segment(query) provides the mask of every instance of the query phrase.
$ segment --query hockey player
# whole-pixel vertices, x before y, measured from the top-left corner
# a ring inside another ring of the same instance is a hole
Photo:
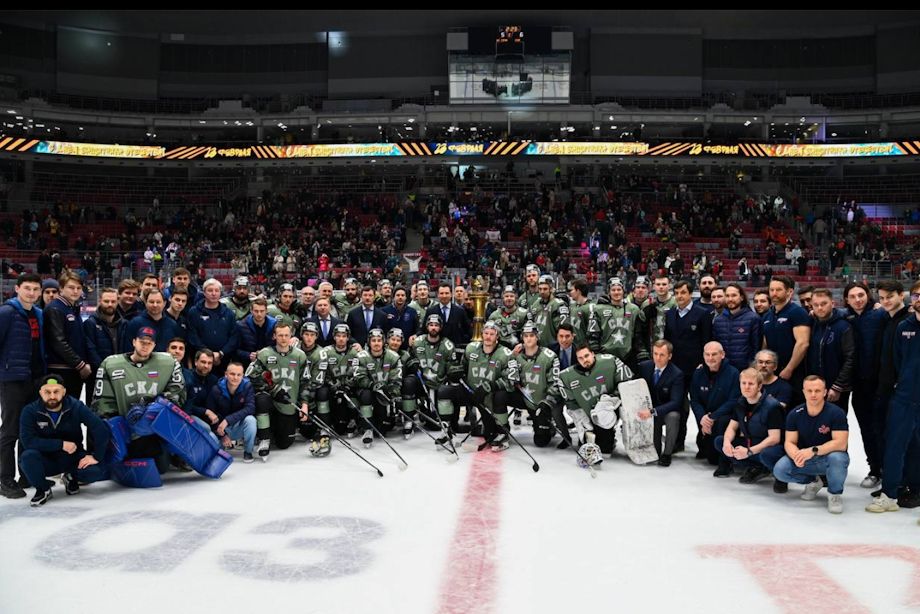
[[[286,449],[293,443],[298,424],[307,420],[308,409],[305,376],[307,357],[301,349],[292,346],[291,325],[279,321],[275,328],[275,345],[260,350],[246,372],[256,392],[256,412],[258,445],[256,452],[266,462],[270,450],[269,437],[273,438],[278,449]]]
[[[513,286],[508,285],[504,289],[502,295],[502,306],[494,311],[489,315],[488,320],[496,322],[499,327],[499,342],[504,346],[510,349],[515,349],[521,342],[521,332],[528,319],[528,311],[517,304],[517,294]]]
[[[545,346],[555,342],[559,325],[569,321],[570,314],[568,305],[553,295],[554,281],[550,275],[545,275],[540,278],[538,286],[540,300],[530,305],[530,319],[539,331],[539,343]]]
[[[318,344],[319,334],[319,324],[314,321],[305,321],[302,328],[302,349],[306,356],[307,362],[305,369],[305,391],[304,395],[308,404],[326,425],[330,424],[330,389],[327,383],[330,368],[329,351]],[[311,422],[301,424],[300,431],[303,436],[311,441],[310,452],[313,457],[325,457],[330,453],[330,435]]]
[[[522,337],[522,351],[513,355],[509,362],[508,375],[509,383],[516,388],[510,392],[496,391],[495,396],[496,409],[510,405],[519,408],[526,408],[533,418],[534,444],[538,447],[545,447],[551,442],[554,433],[551,421],[555,418],[563,433],[567,431],[558,400],[560,396],[559,383],[559,358],[553,351],[539,345],[536,327],[531,322],[523,326]],[[506,449],[509,443],[506,439],[502,445]]]
[[[529,311],[534,304],[540,300],[540,294],[538,288],[538,284],[540,277],[540,270],[538,266],[534,264],[528,264],[525,269],[525,287],[518,300],[518,305],[524,309]]]
[[[472,394],[466,388],[443,385],[438,390],[438,411],[443,425],[441,439],[446,442],[452,435],[452,430],[456,429],[458,416],[454,415],[454,399],[466,405],[469,421],[472,426],[475,421],[473,407],[480,406],[491,407],[495,417],[484,411],[482,418],[483,424],[482,435],[498,449],[505,449],[507,436],[503,433],[497,434],[496,422],[507,427],[508,419],[506,408],[497,406],[494,402],[494,394],[498,391],[510,392],[510,384],[508,380],[508,365],[512,355],[512,351],[498,344],[499,328],[495,322],[487,321],[483,326],[482,341],[475,341],[468,344],[462,356],[460,372]]]
[[[616,442],[614,426],[617,419],[609,413],[618,411],[620,400],[617,387],[620,382],[634,379],[633,373],[628,366],[615,356],[604,354],[596,354],[586,345],[576,347],[576,365],[560,373],[560,392],[580,434],[581,443],[597,443],[602,454],[612,454]]]
[[[296,309],[295,300],[296,297],[293,285],[289,283],[283,283],[281,286],[281,291],[277,303],[268,306],[268,314],[276,319],[279,324],[283,322],[289,325],[294,340],[298,336],[302,323],[302,319],[298,309]],[[295,346],[300,342],[295,341]]]
[[[589,299],[588,294],[589,290],[588,285],[583,279],[577,279],[569,284],[569,294],[571,301],[568,306],[570,311],[570,319],[575,335],[575,346],[587,343],[589,333],[596,336],[597,330],[591,330],[592,326],[596,328],[596,320],[594,316],[595,303]]]
[[[360,301],[359,294],[359,287],[356,281],[351,278],[345,281],[344,290],[344,295],[335,295],[335,308],[340,319],[344,319],[351,310],[358,306]]]
[[[647,346],[651,347],[655,341],[664,338],[664,331],[666,320],[666,312],[677,305],[676,300],[671,293],[670,280],[667,275],[657,275],[654,281],[655,296],[643,309],[646,321],[647,331]]]
[[[421,390],[421,385],[416,374],[419,368],[419,361],[410,350],[402,350],[403,338],[403,331],[398,328],[393,328],[388,332],[387,343],[388,349],[399,355],[402,372],[401,399],[401,409],[407,416],[399,416],[403,421],[403,435],[408,440],[414,431],[414,420],[417,409],[417,400]]]
[[[433,303],[429,295],[430,288],[428,284],[424,279],[415,284],[414,300],[408,305],[417,312],[419,328],[417,334],[425,334],[425,314],[427,310]]]
[[[186,394],[181,367],[170,354],[154,352],[157,339],[155,330],[148,327],[141,327],[133,341],[133,351],[123,354],[116,354],[104,359],[97,372],[92,407],[99,417],[127,416],[130,410],[137,405],[145,406],[160,395],[179,406],[185,404]],[[127,458],[154,458],[159,472],[164,473],[169,465],[169,452],[161,444],[161,440],[156,434],[133,438],[129,445]]]
[[[334,344],[328,347],[327,357],[329,361],[325,385],[329,387],[329,398],[330,408],[335,424],[331,426],[342,432],[353,434],[357,428],[355,420],[351,417],[352,411],[345,402],[341,393],[350,392],[351,378],[356,364],[358,351],[350,345],[350,329],[347,324],[341,323],[335,326],[333,336]]]
[[[608,294],[609,302],[599,302],[594,311],[596,321],[597,335],[589,333],[587,341],[593,352],[612,354],[633,369],[640,361],[648,359],[648,352],[643,333],[645,329],[645,317],[640,308],[634,304],[624,300],[624,284],[620,278],[614,277],[608,282]]]
[[[401,403],[400,395],[402,384],[402,371],[399,355],[385,347],[383,329],[375,328],[368,332],[367,349],[359,352],[352,378],[352,386],[356,392],[360,417],[368,424],[362,436],[362,443],[367,447],[372,446],[374,433],[371,427],[371,420],[378,430],[384,433],[390,428],[389,408],[374,393],[381,390],[394,402]]]
[[[233,287],[233,294],[229,296],[222,298],[220,302],[227,306],[234,314],[237,321],[243,320],[251,311],[251,298],[249,292],[249,278],[244,276],[240,276],[235,279]]]
[[[455,345],[448,339],[441,337],[442,320],[439,314],[435,313],[428,316],[426,322],[426,334],[418,336],[414,339],[412,351],[418,363],[418,372],[412,371],[409,375],[417,376],[419,371],[428,389],[438,391],[442,385],[446,385],[449,378],[455,374],[459,377],[459,365],[455,360]],[[436,412],[430,412],[429,417],[437,419]],[[426,405],[430,408],[431,399],[427,398]],[[408,370],[404,367],[404,377]]]

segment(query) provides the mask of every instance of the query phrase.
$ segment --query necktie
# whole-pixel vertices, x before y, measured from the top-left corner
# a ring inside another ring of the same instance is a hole
[[[569,355],[569,350],[563,350],[561,358],[561,368],[564,369],[568,368],[570,366]]]
[[[444,322],[446,323],[448,318],[448,314],[449,310],[446,306],[442,306],[442,314]]]
[[[323,321],[322,319],[322,326],[323,336],[324,338],[328,337],[328,320],[324,319]]]
[[[366,326],[368,332],[371,328],[373,318],[373,314],[372,310],[367,309],[365,310]]]
[[[661,370],[659,369],[655,369],[654,376],[654,383],[656,386],[659,381],[661,374]]]

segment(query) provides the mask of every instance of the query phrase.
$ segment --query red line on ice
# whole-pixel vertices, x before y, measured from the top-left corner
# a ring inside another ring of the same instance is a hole
[[[450,548],[442,585],[438,614],[465,614],[469,613],[486,614],[493,611],[495,603],[497,580],[496,550],[499,531],[500,515],[501,460],[504,455],[485,450],[474,455],[460,514]]]

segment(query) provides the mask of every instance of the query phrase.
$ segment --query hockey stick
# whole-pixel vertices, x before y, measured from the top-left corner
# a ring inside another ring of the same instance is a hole
[[[383,477],[384,475],[382,471],[358,452],[350,443],[339,435],[322,420],[317,415],[313,414],[308,417],[315,422],[326,432],[376,471],[379,477]]]
[[[377,391],[376,393],[379,399],[383,401],[390,406],[405,419],[408,420],[418,427],[419,430],[423,432],[439,446],[444,448],[448,452],[452,453],[456,457],[452,460],[459,460],[459,456],[453,446],[452,442],[448,438],[448,442],[452,445],[449,449],[446,444],[440,442],[430,433],[422,427],[420,423],[402,409],[398,408],[392,400],[382,391]],[[423,416],[432,422],[435,422],[427,416]]]
[[[475,405],[480,411],[484,411],[491,416],[497,427],[525,452],[524,453],[533,461],[532,470],[535,472],[539,472],[540,466],[536,460],[517,439],[510,432],[510,430],[498,422],[493,411],[490,410],[483,405],[475,404]],[[461,378],[460,383],[463,387],[472,397],[473,391],[464,379]]]
[[[451,440],[451,446],[455,449],[458,447],[462,448],[465,443],[470,437],[473,433],[475,427],[479,420],[470,421],[470,429],[468,433],[455,445]],[[417,371],[416,373],[423,387],[423,390],[428,391],[427,385],[421,372]],[[430,393],[428,398],[430,399]],[[430,411],[430,405],[429,408]]]
[[[432,410],[431,401],[431,394],[421,370],[416,370],[415,373],[420,383],[425,399],[426,406],[430,412],[437,416],[437,407]],[[429,423],[439,428],[443,428],[441,423],[420,410],[418,413],[419,417],[425,420]],[[447,441],[451,448],[447,450],[454,454],[459,459],[457,452],[451,437],[447,437]],[[436,438],[432,437],[436,444],[443,446],[445,444],[439,443]],[[427,435],[427,430],[420,426],[420,430],[425,430]]]
[[[405,460],[386,439],[384,435],[375,427],[371,419],[362,417],[359,407],[348,394],[343,392],[342,396],[345,400],[356,412],[359,418],[363,419],[369,427],[376,435],[380,437],[387,447],[398,457],[401,462],[398,466],[401,471],[405,471],[408,467],[408,464]]]
[[[570,439],[565,435],[556,423],[552,416],[550,416],[549,422],[564,441],[569,442],[573,450],[589,471],[590,476],[596,479],[596,472],[592,464],[587,461],[583,454],[579,451],[577,446],[571,443]],[[537,411],[537,405],[524,387],[518,385],[517,387],[528,406],[535,411]]]

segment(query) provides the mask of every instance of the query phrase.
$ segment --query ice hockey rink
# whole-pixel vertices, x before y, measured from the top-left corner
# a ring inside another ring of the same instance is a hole
[[[812,503],[799,500],[801,486],[791,485],[788,495],[773,494],[770,479],[753,486],[713,478],[710,465],[693,459],[695,449],[677,455],[671,468],[633,466],[622,454],[604,462],[595,479],[576,465],[574,452],[528,447],[541,466],[535,474],[530,459],[516,446],[502,453],[463,451],[454,463],[421,432],[409,441],[390,439],[410,465],[400,472],[397,458],[379,441],[365,455],[385,473],[383,479],[337,443],[328,459],[309,458],[304,442],[249,465],[236,461],[218,482],[191,474],[167,473],[162,489],[130,490],[110,482],[84,487],[78,496],[66,497],[60,485],[44,508],[30,509],[28,499],[0,500],[0,590],[3,614],[46,612],[146,613],[225,611],[232,612],[369,613],[610,612],[917,612],[920,608],[920,530],[917,509],[877,516],[862,511],[871,498],[858,484],[867,471],[855,423],[851,425],[851,463],[842,516],[826,512],[826,489]],[[527,444],[529,430],[514,431]]]

